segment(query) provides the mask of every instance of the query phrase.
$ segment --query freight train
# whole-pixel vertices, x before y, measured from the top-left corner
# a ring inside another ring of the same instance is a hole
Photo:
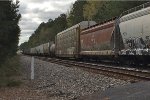
[[[24,50],[24,54],[37,55],[53,56],[65,58],[70,58],[81,59],[83,58],[103,60],[104,59],[112,59],[122,63],[124,62],[127,63],[145,64],[149,64],[150,54],[150,2],[131,9],[122,13],[119,17],[108,20],[101,23],[97,24],[93,21],[84,21],[65,30],[57,34],[55,38],[55,42],[49,42],[33,48]]]

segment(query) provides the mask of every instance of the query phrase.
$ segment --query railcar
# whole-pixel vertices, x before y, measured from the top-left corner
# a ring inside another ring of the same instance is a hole
[[[40,45],[36,47],[35,48],[37,52],[35,53],[38,55],[43,55],[44,53],[43,44]]]
[[[132,58],[133,61],[137,63],[140,62],[149,62],[150,56],[150,3],[147,3],[140,6],[133,8],[130,10],[129,10],[125,12],[130,12],[132,9],[133,11],[133,12],[122,16],[119,20],[120,20],[119,27],[120,27],[120,31],[123,41],[124,46],[120,51],[119,55],[125,59],[128,60],[126,59]],[[138,10],[136,11],[133,10]]]
[[[65,57],[74,58],[78,58],[79,56],[80,44],[80,40],[79,35],[80,37],[80,31],[85,28],[89,27],[89,25],[93,25],[97,23],[93,21],[84,21],[80,23],[73,26],[72,27],[65,30],[57,34],[55,38],[56,49],[54,50],[56,50],[55,53],[57,57]]]
[[[55,46],[53,41],[43,44],[43,55],[48,56],[54,55],[52,54],[56,52],[53,51],[55,50]]]
[[[48,56],[49,55],[50,43],[49,42],[44,44],[43,45],[43,55]]]
[[[52,43],[50,47],[49,54],[51,57],[55,57],[55,43]]]
[[[23,49],[23,54],[25,54],[29,55],[30,53],[30,49]]]
[[[106,58],[106,59],[115,57],[116,53],[115,54],[115,49],[114,44],[115,46],[115,42],[118,39],[114,37],[116,36],[114,35],[118,35],[119,37],[119,34],[115,34],[118,32],[116,31],[115,31],[117,27],[116,26],[116,22],[115,18],[112,19],[107,21],[101,24],[95,25],[93,27],[83,30],[80,35],[80,40],[81,44],[80,55],[81,57],[85,57],[98,59],[102,58],[102,59]],[[114,40],[115,38],[115,41]]]
[[[31,48],[30,50],[30,54],[35,55],[37,53],[36,48]]]

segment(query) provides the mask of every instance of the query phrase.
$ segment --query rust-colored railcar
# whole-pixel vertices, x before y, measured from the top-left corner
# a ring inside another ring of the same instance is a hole
[[[114,52],[112,51],[114,46],[113,45],[113,34],[115,27],[115,20],[111,21],[110,21],[103,24],[98,25],[82,31],[80,35],[81,46],[80,50],[81,49],[80,55],[87,56],[98,56],[103,55],[101,56],[110,55],[114,55]]]

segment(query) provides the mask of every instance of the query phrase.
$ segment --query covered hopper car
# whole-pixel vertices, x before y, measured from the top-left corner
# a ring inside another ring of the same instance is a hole
[[[96,59],[100,58],[104,58],[102,59],[112,57],[116,55],[115,53],[115,49],[114,45],[118,43],[115,43],[115,42],[116,41],[120,41],[115,38],[115,35],[118,37],[119,36],[119,32],[117,35],[117,29],[116,24],[117,24],[115,20],[114,19],[110,20],[102,24],[99,24],[92,27],[88,29],[82,31],[80,35],[81,47],[80,55],[83,57],[85,56],[87,57],[98,58]],[[119,46],[117,46],[118,48],[119,50]],[[120,43],[122,43],[121,40]],[[114,39],[116,40],[114,41]]]
[[[139,8],[134,8],[134,10],[141,8],[141,10],[135,11],[126,15],[122,16],[120,19],[119,27],[120,29],[121,36],[123,40],[123,44],[124,48],[121,49],[119,55],[124,58],[127,59],[131,58],[134,62],[138,63],[141,62],[145,62],[149,63],[150,55],[150,2],[145,4],[144,4],[138,7]],[[144,8],[145,7],[147,8]]]

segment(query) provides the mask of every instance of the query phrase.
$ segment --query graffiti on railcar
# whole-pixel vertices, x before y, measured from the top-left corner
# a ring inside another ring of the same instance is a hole
[[[133,37],[128,39],[125,39],[125,42],[126,48],[134,49],[137,48],[145,49],[146,48],[150,48],[150,38],[148,35],[147,37],[146,35],[145,40],[144,39],[140,37],[141,38],[137,38]]]
[[[125,43],[124,46],[125,44],[125,49],[123,50],[121,50],[121,54],[126,55],[148,55],[146,54],[150,55],[150,36],[146,36],[144,40],[142,37],[138,38],[139,37],[134,37],[130,38],[132,37],[125,39],[124,38]]]
[[[147,39],[145,41],[147,48],[150,48],[150,36],[146,36],[145,38]]]

